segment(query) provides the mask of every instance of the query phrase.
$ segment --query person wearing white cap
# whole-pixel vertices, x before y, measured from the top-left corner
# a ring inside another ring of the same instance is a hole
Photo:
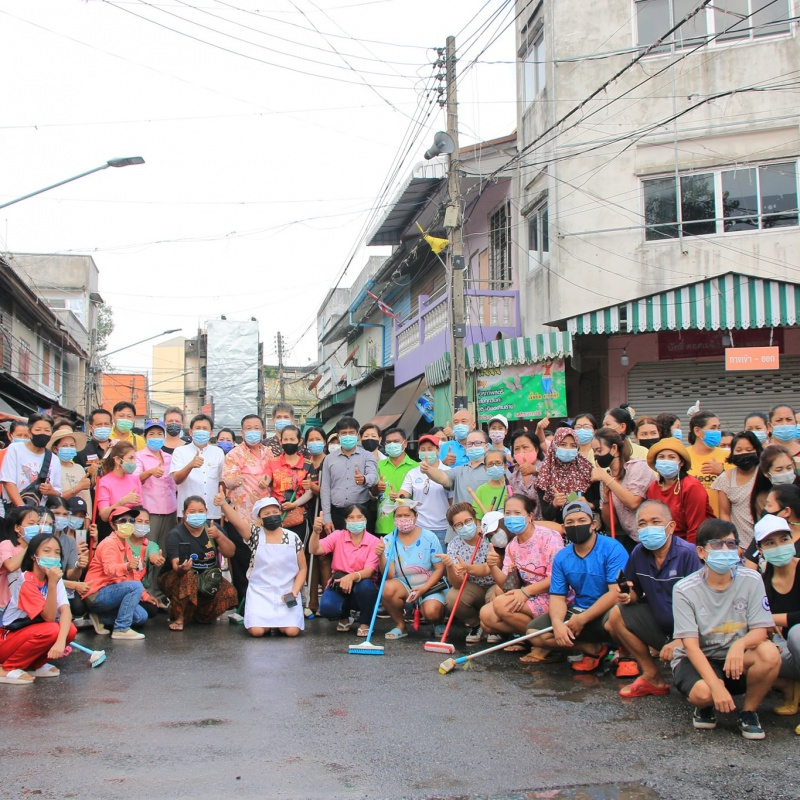
[[[488,433],[491,444],[489,449],[502,451],[507,461],[511,462],[511,453],[508,447],[505,446],[504,442],[508,433],[508,420],[503,414],[497,414],[488,421]]]
[[[294,532],[283,528],[280,503],[274,498],[264,498],[254,503],[253,518],[262,526],[263,530],[252,529],[252,533],[240,530],[243,539],[248,542],[252,535],[257,537],[254,561],[247,590],[244,617],[244,627],[251,636],[262,637],[274,629],[289,637],[296,637],[304,628],[303,605],[298,600],[308,572],[302,542]]]

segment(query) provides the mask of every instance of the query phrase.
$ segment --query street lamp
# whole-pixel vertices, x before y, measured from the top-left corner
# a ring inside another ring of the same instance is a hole
[[[170,329],[146,338],[118,349],[109,353],[102,353],[103,358],[116,354],[120,352],[164,335],[175,333],[180,331],[183,329]]]
[[[0,204],[1,209],[65,184],[79,179],[99,171],[112,167],[118,168],[132,165],[136,165],[145,163],[143,157],[138,157],[116,158],[108,160],[105,164],[30,193],[16,199]]]

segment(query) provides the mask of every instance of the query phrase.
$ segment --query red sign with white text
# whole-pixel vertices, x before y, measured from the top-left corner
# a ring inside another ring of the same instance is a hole
[[[726,371],[744,371],[777,370],[780,365],[779,347],[751,347],[749,348],[726,348],[725,355]]]

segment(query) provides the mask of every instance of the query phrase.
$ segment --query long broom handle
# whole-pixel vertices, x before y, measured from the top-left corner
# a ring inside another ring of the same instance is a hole
[[[377,618],[377,614],[383,591],[388,575],[389,567],[393,560],[397,535],[397,528],[393,531],[389,552],[386,557],[386,562],[379,588],[379,590],[366,639],[365,642],[371,642],[371,638]]]
[[[74,641],[70,642],[70,646],[76,649],[89,655],[93,655],[94,651]]]
[[[609,515],[610,521],[611,535],[613,539],[617,539],[616,534],[615,515],[613,503],[613,493],[610,489],[608,492]]]
[[[487,510],[480,500],[477,496],[474,490],[470,487],[468,487],[468,491],[474,502],[477,504],[483,515],[487,514]]]
[[[444,643],[450,630],[452,624],[455,618],[455,613],[459,605],[463,592],[468,581],[468,576],[466,573],[463,577],[461,586],[459,590],[447,624],[442,636],[440,642]],[[478,541],[476,544],[469,562],[469,566],[473,564],[482,541],[480,534],[478,534]]]
[[[460,657],[456,659],[456,663],[460,664],[477,657],[499,650],[503,649],[518,642],[530,639],[545,633],[552,632],[553,628],[550,625],[549,627],[509,640],[469,655]]]

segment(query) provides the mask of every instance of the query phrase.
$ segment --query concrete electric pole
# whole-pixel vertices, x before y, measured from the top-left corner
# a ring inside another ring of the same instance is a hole
[[[276,336],[276,344],[278,363],[278,374],[280,399],[283,403],[285,400],[285,384],[283,359],[284,353],[284,341],[281,333],[279,331]]]

